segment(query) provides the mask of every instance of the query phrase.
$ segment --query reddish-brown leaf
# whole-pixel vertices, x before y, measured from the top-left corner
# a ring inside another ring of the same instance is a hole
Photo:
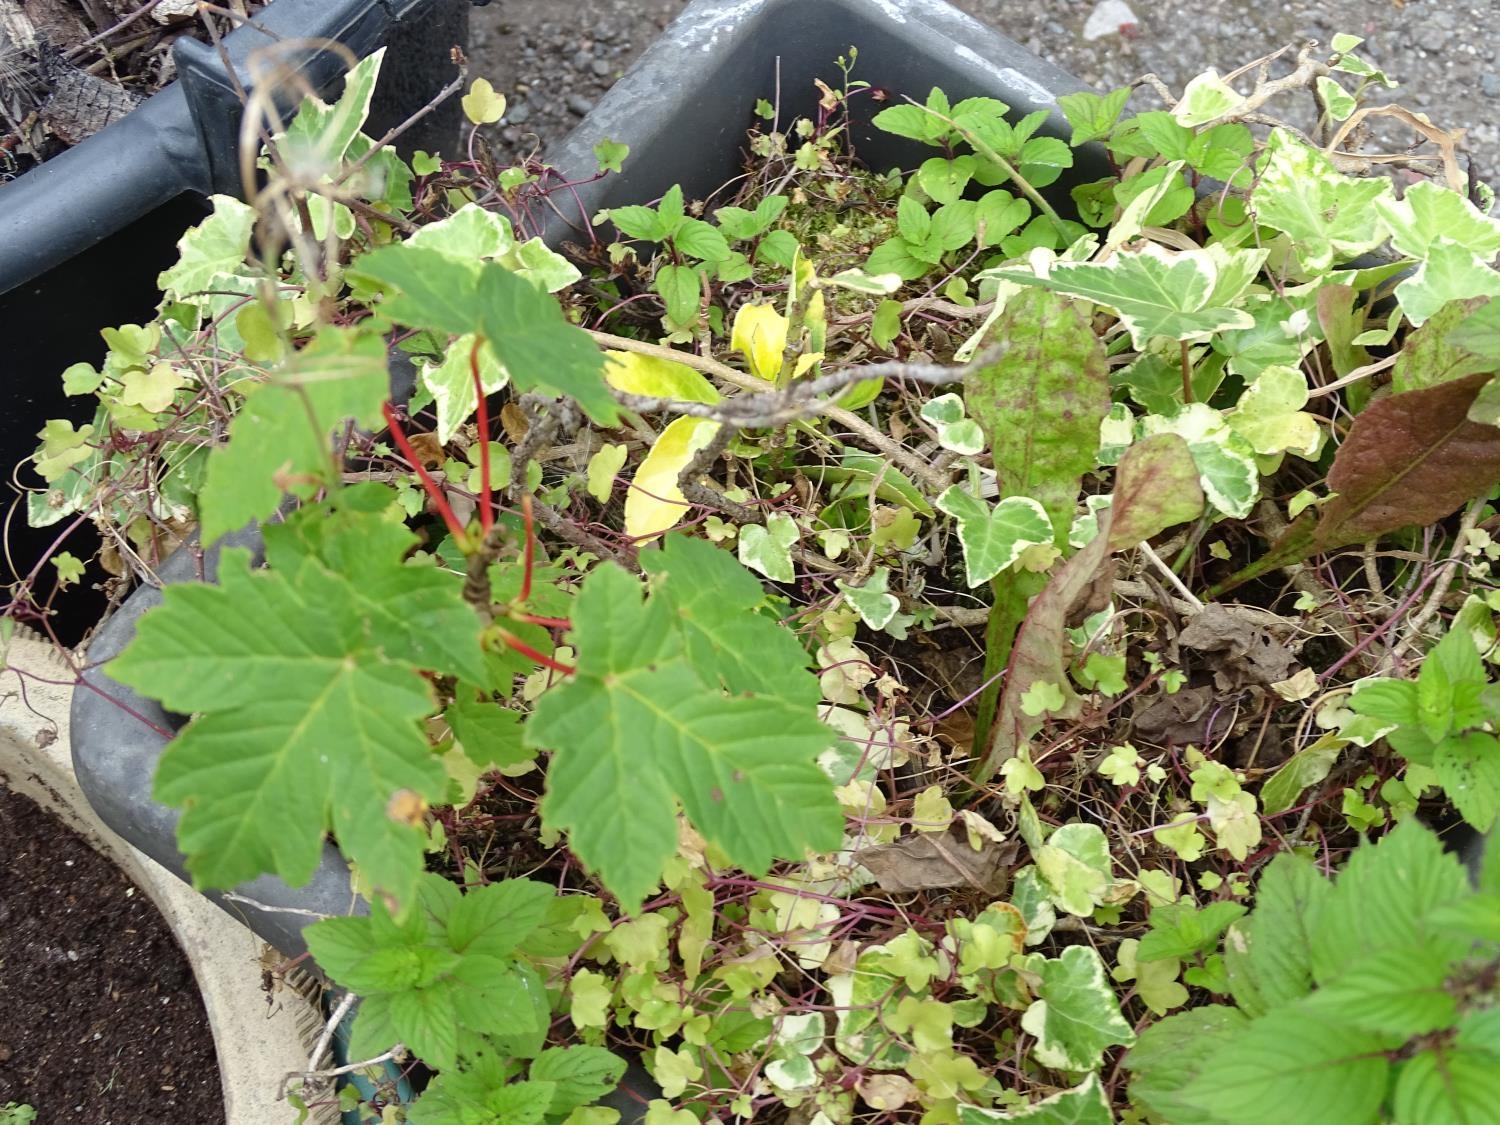
[[[1310,546],[1313,551],[1324,551],[1353,543],[1367,541],[1402,527],[1427,525],[1447,516],[1467,501],[1492,489],[1500,479],[1500,427],[1469,421],[1468,409],[1491,375],[1482,373],[1424,388],[1391,395],[1370,405],[1356,417],[1328,473],[1328,488],[1338,494],[1324,506]]]

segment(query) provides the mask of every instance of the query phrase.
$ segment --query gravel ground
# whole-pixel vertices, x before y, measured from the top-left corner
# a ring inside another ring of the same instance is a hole
[[[1088,41],[1083,32],[1097,0],[953,0],[957,6],[1098,88],[1112,88],[1152,71],[1175,87],[1209,66],[1228,71],[1284,45],[1309,37],[1326,43],[1335,32],[1357,33],[1368,41],[1358,52],[1401,83],[1395,99],[1444,126],[1463,128],[1479,175],[1493,182],[1500,163],[1500,0],[1462,3],[1440,0],[1275,0],[1254,4],[1233,0],[1133,0],[1135,26]],[[497,139],[511,153],[546,145],[564,135],[682,7],[684,0],[576,0],[564,6],[553,0],[499,0],[473,12],[472,39],[473,73],[488,76],[510,99],[511,109]],[[1296,120],[1296,107],[1283,102],[1281,110]]]

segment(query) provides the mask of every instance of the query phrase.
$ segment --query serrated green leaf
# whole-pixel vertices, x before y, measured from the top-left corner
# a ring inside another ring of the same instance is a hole
[[[144,618],[131,645],[111,666],[111,675],[181,713],[200,715],[165,751],[155,779],[156,798],[184,808],[178,837],[198,886],[228,887],[271,871],[298,885],[316,869],[325,830],[337,830],[341,846],[374,885],[408,899],[421,867],[423,835],[387,811],[403,793],[436,802],[447,788],[444,773],[417,725],[432,709],[432,695],[403,647],[387,654],[384,635],[365,635],[368,620],[350,580],[309,559],[295,574],[250,571],[244,551],[225,551],[218,586],[187,584],[168,588],[162,606]],[[386,559],[412,582],[427,585],[423,571]],[[451,597],[461,602],[461,592],[449,582]]]
[[[1285,129],[1273,129],[1250,201],[1257,221],[1288,234],[1304,272],[1316,275],[1378,246],[1386,237],[1382,206],[1393,201],[1390,182],[1382,177],[1353,177],[1337,173],[1329,156],[1309,146]]]
[[[794,634],[757,611],[766,603],[766,593],[756,579],[725,552],[704,541],[674,534],[664,537],[660,551],[641,552],[641,568],[660,583],[656,596],[666,603],[681,634],[688,658],[702,675],[717,680],[732,694],[751,693],[781,699],[798,707],[814,707],[822,696],[815,676],[808,670],[812,661]]]
[[[1123,1066],[1134,1073],[1129,1089],[1132,1101],[1149,1108],[1164,1120],[1190,1121],[1200,1112],[1182,1097],[1182,1092],[1203,1072],[1205,1064],[1237,1032],[1249,1025],[1242,1013],[1233,1008],[1210,1004],[1173,1015],[1153,1023],[1144,1030],[1135,1046],[1125,1056]]]
[[[1089,946],[1069,946],[1057,958],[1044,960],[1038,968],[1040,982],[1036,989],[1037,998],[1022,1016],[1022,1028],[1038,1039],[1032,1054],[1043,1065],[1065,1071],[1088,1071],[1097,1067],[1106,1048],[1116,1045],[1128,1046],[1136,1041],[1134,1033],[1122,1016],[1099,955]]]
[[[1054,529],[1040,503],[1026,496],[1009,496],[992,508],[956,485],[946,490],[936,501],[937,508],[957,521],[957,531],[965,561],[966,581],[972,587],[982,584],[1016,562],[1028,547],[1053,543]]]
[[[615,1089],[624,1073],[625,1060],[599,1046],[575,1045],[564,1048],[550,1048],[541,1052],[531,1064],[529,1074],[530,1080],[550,1082],[555,1088],[547,1112],[553,1116],[566,1113],[578,1106],[589,1104]]]
[[[1394,1125],[1480,1125],[1493,1117],[1496,1105],[1500,1103],[1500,1054],[1459,1046],[1438,1045],[1420,1052],[1406,1061],[1399,1071],[1392,1101]]]
[[[1442,951],[1425,944],[1387,949],[1351,964],[1342,978],[1324,986],[1303,1006],[1325,1018],[1373,1032],[1389,1033],[1404,1039],[1452,1026],[1458,1013],[1454,998],[1444,987],[1450,966]]]
[[[384,341],[376,334],[326,327],[313,341],[246,396],[245,403],[230,425],[228,445],[211,451],[200,497],[203,542],[208,546],[227,533],[274,514],[285,492],[308,497],[339,470],[333,459],[331,436],[349,420],[368,428],[377,425],[389,389]]]
[[[700,274],[690,266],[667,264],[659,268],[653,281],[653,289],[664,299],[668,320],[677,325],[690,325],[698,319],[701,295]]]
[[[679,799],[699,831],[738,865],[761,875],[775,858],[800,858],[805,849],[824,850],[837,845],[842,820],[832,786],[815,761],[833,739],[812,711],[777,698],[748,694],[725,698],[708,689],[684,653],[684,641],[674,626],[671,600],[656,593],[643,602],[640,583],[617,566],[605,563],[586,578],[571,615],[579,658],[575,677],[541,697],[526,730],[528,744],[554,751],[542,811],[547,824],[569,832],[570,846],[631,911],[637,909],[677,847],[675,807]],[[629,791],[633,800],[620,803],[616,795]]]
[[[1152,929],[1141,939],[1137,959],[1146,962],[1169,958],[1184,960],[1213,951],[1217,947],[1219,938],[1229,926],[1245,913],[1245,907],[1239,903],[1219,901],[1199,909],[1188,902],[1158,905],[1152,909],[1149,920]]]
[[[1253,1021],[1208,1059],[1199,1075],[1180,1092],[1181,1099],[1212,1119],[1230,1125],[1261,1125],[1268,1121],[1317,1121],[1326,1125],[1367,1125],[1376,1120],[1390,1072],[1385,1054],[1391,1040],[1317,1017],[1299,1007],[1278,1010]]]
[[[1360,959],[1388,949],[1415,946],[1438,938],[1424,918],[1435,908],[1462,897],[1469,889],[1463,867],[1456,857],[1444,850],[1441,842],[1432,831],[1413,819],[1400,824],[1375,845],[1365,844],[1356,849],[1327,896],[1312,935],[1311,952],[1314,977],[1320,984],[1335,981]],[[1445,951],[1453,957],[1467,944],[1461,939]]]
[[[1057,102],[1072,128],[1069,144],[1075,147],[1105,137],[1114,127],[1131,95],[1131,87],[1119,87],[1104,96],[1085,91],[1058,96]]]
[[[513,766],[531,759],[535,755],[522,744],[520,717],[516,712],[492,702],[478,700],[460,693],[458,697],[443,715],[464,753],[475,766],[485,770]]]
[[[1433,765],[1445,793],[1468,823],[1481,832],[1488,832],[1500,814],[1500,740],[1495,735],[1478,731],[1472,731],[1461,735],[1452,735],[1439,742],[1434,752]]]
[[[1464,343],[1464,339],[1475,339],[1473,327],[1483,323],[1485,308],[1492,303],[1500,309],[1500,302],[1479,301],[1456,301],[1446,305],[1406,338],[1391,373],[1391,389],[1396,392],[1418,389],[1481,372],[1494,371],[1496,362],[1470,350]]]
[[[1273,860],[1257,883],[1254,912],[1231,925],[1223,946],[1230,991],[1245,1014],[1255,1017],[1304,997],[1312,986],[1311,937],[1331,887],[1310,861],[1286,853]]]
[[[1171,251],[1150,242],[1138,251],[1120,251],[1105,262],[1055,264],[1046,279],[1018,270],[999,270],[994,277],[1094,301],[1114,311],[1129,331],[1136,347],[1143,350],[1154,336],[1186,341],[1204,340],[1223,330],[1250,327],[1254,322],[1246,312],[1234,306],[1269,252],[1264,250],[1229,251],[1218,249]]]

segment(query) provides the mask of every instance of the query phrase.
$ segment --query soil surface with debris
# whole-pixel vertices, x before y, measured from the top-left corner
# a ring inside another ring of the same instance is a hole
[[[1401,83],[1394,99],[1445,127],[1468,129],[1467,142],[1480,178],[1496,179],[1500,163],[1500,0],[1465,3],[1436,0],[1285,0],[1256,4],[1233,0],[1115,0],[1041,0],[1027,5],[1001,0],[954,0],[956,6],[1100,89],[1114,88],[1153,71],[1174,89],[1209,66],[1228,72],[1281,47],[1311,38],[1326,44],[1336,32],[1345,32],[1366,38],[1358,53]],[[560,139],[684,5],[684,0],[579,0],[563,6],[552,0],[499,0],[472,13],[472,74],[488,77],[510,100],[511,110],[497,132],[503,150],[518,155]],[[1084,30],[1122,8],[1135,19],[1090,40]],[[1292,98],[1266,107],[1300,124]],[[1152,109],[1149,94],[1132,104]]]
[[[41,1125],[62,1122],[114,1125],[175,1122],[209,1125],[224,1121],[220,1078],[212,1036],[190,966],[149,898],[81,838],[27,798],[0,785],[0,1103],[31,1104]]]

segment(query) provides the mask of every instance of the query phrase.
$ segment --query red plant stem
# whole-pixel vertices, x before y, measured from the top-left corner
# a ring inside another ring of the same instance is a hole
[[[551,628],[568,629],[572,627],[571,619],[536,616],[521,610],[511,611],[510,618],[522,622]]]
[[[575,669],[559,662],[548,656],[511,634],[503,631],[501,635],[506,646],[545,667],[564,675],[574,675]]]
[[[482,338],[476,336],[470,355],[470,365],[477,401],[476,415],[480,441],[480,475],[481,481],[479,511],[482,534],[488,534],[491,529],[494,517],[491,482],[490,433],[487,402],[479,370],[479,350],[483,344]]]
[[[462,525],[458,520],[441,489],[427,471],[407,438],[391,405],[388,401],[382,405],[382,411],[389,430],[401,453],[416,472],[425,490],[457,543],[467,552],[467,536]]]
[[[518,604],[525,604],[530,598],[533,577],[535,549],[535,528],[531,494],[527,493],[521,496],[524,529],[523,578],[516,600]]]

